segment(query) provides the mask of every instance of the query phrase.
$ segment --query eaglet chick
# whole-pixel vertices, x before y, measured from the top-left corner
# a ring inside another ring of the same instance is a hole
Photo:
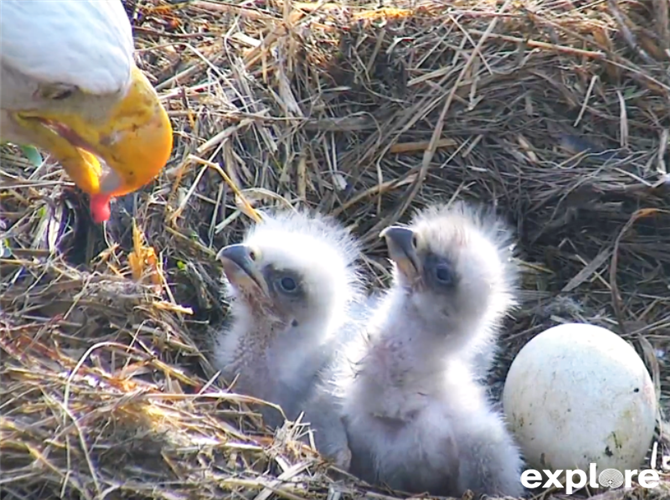
[[[365,331],[347,349],[347,358],[351,363],[344,364],[336,384],[351,455],[350,472],[371,483],[383,483],[393,488],[415,493],[428,492],[434,495],[461,496],[468,488],[476,494],[521,496],[524,492],[520,479],[522,463],[519,451],[505,425],[502,415],[493,410],[483,386],[478,382],[484,346],[492,342],[503,318],[515,303],[516,272],[510,261],[509,234],[499,220],[462,202],[450,206],[433,206],[417,214],[409,227],[391,226],[382,232],[394,267],[392,285],[373,313]]]
[[[236,381],[234,391],[281,406],[288,419],[294,420],[302,409],[302,403],[312,384],[317,372],[328,359],[331,344],[346,317],[349,305],[359,295],[358,276],[353,263],[358,255],[358,246],[350,234],[332,218],[304,212],[287,211],[264,215],[263,221],[250,228],[241,243],[227,246],[219,252],[227,282],[227,296],[231,299],[230,312],[233,320],[217,335],[214,351],[214,364],[228,382]],[[282,415],[271,406],[263,405],[260,411],[268,425],[275,428],[283,423]]]

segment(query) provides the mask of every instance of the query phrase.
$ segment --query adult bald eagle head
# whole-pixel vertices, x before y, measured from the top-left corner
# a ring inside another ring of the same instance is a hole
[[[23,145],[33,145],[48,151],[57,159],[74,182],[91,197],[91,214],[97,223],[108,219],[110,199],[137,190],[155,178],[169,159],[173,143],[170,121],[152,86],[133,61],[133,41],[130,23],[120,0],[90,0],[39,2],[20,0],[3,0],[0,4],[0,140]]]

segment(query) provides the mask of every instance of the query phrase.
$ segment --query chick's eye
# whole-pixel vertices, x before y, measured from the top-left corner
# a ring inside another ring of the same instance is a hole
[[[277,281],[281,290],[288,293],[294,293],[297,289],[297,284],[294,278],[288,276],[284,276]]]
[[[453,274],[451,270],[448,266],[444,265],[440,265],[435,268],[435,276],[438,282],[442,284],[450,284],[453,280]]]

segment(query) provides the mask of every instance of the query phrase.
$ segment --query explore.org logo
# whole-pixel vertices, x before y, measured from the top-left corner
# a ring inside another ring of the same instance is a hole
[[[627,470],[623,472],[610,468],[597,472],[597,464],[590,463],[588,474],[582,470],[546,470],[540,471],[532,469],[525,470],[521,475],[520,481],[524,487],[532,489],[540,487],[545,488],[555,487],[559,489],[564,489],[568,495],[587,486],[594,489],[599,487],[614,489],[624,486],[628,488],[632,487],[632,482],[635,477],[639,485],[644,488],[653,488],[659,485],[660,479],[659,472],[656,468],[657,460],[658,443],[654,443],[650,462],[652,468],[643,470]],[[662,456],[661,470],[670,472],[670,456]],[[560,483],[562,479],[565,484]]]

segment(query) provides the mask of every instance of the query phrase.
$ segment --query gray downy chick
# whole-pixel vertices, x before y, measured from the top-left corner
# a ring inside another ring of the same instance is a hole
[[[229,383],[236,379],[235,391],[280,406],[289,420],[294,420],[300,413],[303,402],[319,371],[329,358],[330,346],[345,320],[351,302],[356,301],[359,293],[359,276],[353,264],[360,251],[354,238],[335,219],[305,212],[287,211],[264,215],[263,221],[250,228],[242,243],[224,247],[218,255],[223,264],[232,319],[215,340],[213,363]],[[263,405],[260,410],[266,424],[274,428],[283,424],[283,416],[271,406]]]
[[[310,390],[304,409],[305,421],[309,422],[313,435],[315,446],[322,456],[332,461],[341,469],[348,471],[351,463],[351,452],[349,447],[348,438],[343,418],[343,395],[338,383],[345,375],[349,361],[347,357],[347,346],[355,342],[357,338],[361,335],[370,319],[370,315],[380,300],[380,295],[372,295],[368,297],[359,296],[359,302],[352,302],[345,322],[338,333],[329,346],[329,358],[319,372],[315,381]]]
[[[525,491],[520,482],[522,463],[519,451],[506,427],[502,414],[493,410],[483,385],[479,382],[482,347],[492,342],[503,318],[515,304],[516,271],[511,262],[509,234],[501,222],[492,215],[459,202],[450,206],[434,206],[416,215],[410,227],[389,226],[383,233],[393,265],[393,284],[374,312],[364,334],[348,347],[349,370],[339,380],[343,418],[352,455],[350,471],[367,481],[414,493],[427,492],[434,495],[459,496],[469,489],[479,496],[521,496]]]

